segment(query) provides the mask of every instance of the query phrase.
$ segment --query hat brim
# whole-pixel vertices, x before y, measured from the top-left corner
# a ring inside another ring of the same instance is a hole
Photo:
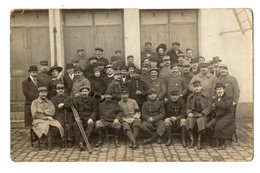
[[[62,70],[62,67],[57,67],[50,69],[47,73],[48,75],[52,75],[52,72],[54,69],[58,69],[57,70],[59,74]]]
[[[215,86],[215,89],[220,88],[225,88],[225,86],[223,85],[221,86]]]
[[[29,72],[33,71],[38,72],[38,70],[28,70],[28,72]]]

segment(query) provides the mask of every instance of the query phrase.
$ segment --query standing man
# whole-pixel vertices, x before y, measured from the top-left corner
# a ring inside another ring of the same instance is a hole
[[[155,89],[157,95],[157,99],[159,100],[163,100],[166,93],[167,92],[165,83],[163,79],[158,78],[158,69],[156,68],[152,68],[154,69],[150,69],[150,76],[148,80],[146,81],[148,85],[149,89],[151,88]]]
[[[167,91],[167,98],[170,99],[171,93],[171,91],[178,91],[179,95],[180,93],[180,97],[186,95],[187,91],[187,84],[185,79],[180,75],[178,67],[178,64],[173,64],[172,67],[172,73],[169,77],[165,79],[165,83]]]
[[[132,148],[137,148],[136,138],[140,130],[141,124],[141,118],[140,120],[141,113],[137,103],[134,99],[129,98],[129,90],[125,88],[124,90],[123,88],[121,95],[121,99],[118,103],[123,112],[123,115],[120,120],[122,123],[123,129],[125,133],[128,137],[130,141],[129,147]]]
[[[89,79],[94,75],[93,72],[94,68],[97,67],[97,57],[90,57],[89,59],[89,63],[86,68],[83,72],[83,74],[85,77],[85,78]]]
[[[87,67],[88,63],[88,60],[86,56],[85,55],[85,50],[81,48],[77,50],[77,58],[79,61],[79,67],[80,65],[83,70]]]
[[[115,50],[115,56],[117,57],[117,61],[119,66],[126,64],[125,63],[124,56],[123,58],[122,51],[121,50],[117,50],[116,52]],[[111,60],[112,62],[112,58],[111,56]]]
[[[194,89],[193,93],[189,96],[188,97],[186,105],[186,112],[188,116],[187,119],[186,124],[188,132],[190,136],[191,142],[190,147],[192,148],[194,145],[194,139],[193,135],[195,126],[197,126],[198,130],[198,134],[197,147],[200,151],[201,147],[201,140],[202,136],[205,132],[207,122],[210,120],[211,107],[212,105],[211,98],[206,95],[203,93],[202,84],[200,80],[196,80],[192,82],[192,84]]]
[[[200,64],[201,63],[205,63],[205,58],[203,56],[199,56],[198,59],[198,63]]]
[[[40,72],[38,74],[38,78],[43,84],[43,85],[47,87],[48,86],[51,79],[51,78],[52,77],[47,74],[48,70],[48,61],[42,60],[44,61],[40,61]]]
[[[150,41],[146,41],[145,44],[145,50],[141,52],[141,59],[142,57],[141,61],[143,62],[143,58],[147,57],[147,55],[152,57],[156,57],[158,55],[156,53],[152,51],[152,43]]]
[[[194,91],[192,83],[196,80],[197,80],[201,81],[202,89],[203,87],[202,93],[207,96],[209,97],[213,96],[215,91],[214,89],[214,85],[217,79],[216,76],[213,75],[209,72],[208,63],[200,63],[200,68],[201,72],[193,77],[189,85],[189,89],[190,91]]]
[[[76,66],[74,70],[75,74],[75,80],[74,80],[71,92],[70,97],[75,98],[79,97],[81,93],[80,92],[80,88],[84,86],[88,86],[90,89],[91,91],[91,86],[89,80],[84,77],[83,72],[83,71],[80,66]]]
[[[106,84],[106,88],[107,88],[109,84],[113,81],[114,77],[114,67],[110,64],[106,66],[106,74],[104,78],[104,80]]]
[[[66,63],[66,71],[63,77],[64,87],[65,85],[65,91],[66,95],[70,96],[70,95],[72,88],[75,76],[74,73],[74,67],[72,63],[68,63],[67,65]]]
[[[105,51],[101,48],[95,48],[96,54],[97,60],[98,58],[97,62],[102,62],[100,61],[104,62],[104,64],[106,67],[109,63],[107,59],[103,57],[103,52]]]
[[[116,101],[120,101],[121,99],[121,91],[123,87],[124,87],[122,82],[121,79],[121,72],[119,70],[115,70],[114,73],[114,80],[108,85],[107,90],[108,91],[111,93],[112,93],[113,96]]]
[[[33,65],[32,67],[31,65],[28,71],[29,73],[29,77],[22,82],[22,85],[23,93],[25,97],[24,117],[25,123],[25,127],[31,126],[32,124],[32,123],[31,104],[33,100],[37,99],[38,95],[38,87],[43,85],[43,84],[37,77],[38,73],[38,69],[37,66]]]
[[[191,80],[193,76],[194,76],[192,72],[190,72],[190,63],[186,62],[183,64],[183,73],[182,71],[181,75],[185,80],[187,85],[190,83]],[[193,92],[189,90],[188,85],[187,87],[187,91],[185,95],[181,96],[185,99],[186,102],[188,96]]]
[[[213,66],[213,70],[214,68],[213,73],[216,77],[219,77],[221,75],[219,71],[219,66],[222,61],[218,56],[214,57],[213,58],[213,62],[212,60]]]
[[[167,55],[169,55],[171,60],[172,65],[174,63],[178,63],[178,62],[177,58],[178,54],[184,53],[183,52],[179,50],[180,44],[179,42],[173,42],[172,45],[173,46],[172,50],[168,51]]]
[[[61,124],[56,120],[52,117],[55,115],[55,108],[51,101],[47,99],[47,88],[45,87],[39,87],[38,89],[39,95],[39,97],[32,102],[31,109],[33,121],[32,123],[33,127],[33,130],[40,140],[43,134],[46,138],[47,137],[48,148],[51,149],[52,147],[51,139],[55,136],[50,128],[56,128],[58,129],[60,134],[61,144],[64,145],[64,130]]]
[[[190,63],[193,58],[194,58],[193,51],[191,48],[187,48],[186,51],[186,58],[185,59]]]
[[[166,44],[161,43],[161,44],[157,46],[156,50],[157,54],[157,59],[160,63],[161,62],[163,61],[163,57],[164,57],[166,53],[165,53],[167,48],[166,45]]]
[[[159,78],[164,79],[168,78],[172,73],[171,66],[171,61],[169,56],[163,56],[164,67],[161,69],[159,76]]]
[[[161,138],[164,133],[165,129],[164,122],[163,120],[165,119],[165,110],[163,101],[161,101],[157,100],[157,94],[155,89],[151,88],[148,91],[148,100],[143,104],[142,111],[142,116],[143,122],[141,128],[151,136],[149,139],[145,139],[144,142],[144,144],[148,144],[153,142],[153,141],[157,139],[157,143],[159,144],[163,142],[162,141]]]
[[[191,59],[191,64],[190,62],[191,66],[190,71],[195,75],[199,73],[200,73],[199,65],[198,62],[198,58],[195,58]]]
[[[89,139],[91,133],[94,127],[94,122],[96,119],[97,114],[98,110],[97,108],[97,104],[96,100],[92,97],[89,96],[90,88],[89,86],[83,86],[79,89],[80,95],[80,97],[77,97],[74,101],[75,108],[78,112],[80,118],[82,122],[84,129],[86,129],[85,132],[88,139]],[[80,151],[84,149],[85,148],[83,144],[84,141],[78,125],[76,121],[73,123],[73,127],[75,134],[76,139],[76,143],[78,146]]]

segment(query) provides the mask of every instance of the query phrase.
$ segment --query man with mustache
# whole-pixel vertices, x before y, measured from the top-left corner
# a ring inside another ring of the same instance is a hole
[[[213,75],[209,72],[209,67],[208,69],[209,64],[207,63],[200,63],[200,73],[196,75],[193,76],[191,80],[189,85],[189,89],[190,91],[194,91],[192,83],[196,80],[197,80],[201,81],[202,89],[203,87],[202,93],[205,95],[210,97],[215,95],[214,94],[215,90],[214,89],[214,85],[217,79],[217,77]]]
[[[187,91],[187,85],[186,81],[179,73],[179,71],[178,64],[173,64],[171,70],[172,70],[172,74],[167,78],[165,79],[165,83],[167,90],[167,98],[170,99],[171,94],[171,91],[175,91],[174,90],[179,92],[180,96],[181,97],[185,95],[186,95]]]
[[[84,71],[85,69],[86,68],[88,64],[88,60],[86,56],[85,55],[85,50],[82,48],[81,48],[77,50],[76,60],[77,58],[79,61],[79,63],[78,66],[79,64]]]
[[[74,80],[71,92],[70,97],[75,98],[79,97],[81,93],[79,92],[80,88],[84,86],[88,86],[90,89],[91,91],[91,86],[89,80],[84,77],[82,68],[79,66],[75,66],[74,70],[75,76],[75,80]]]
[[[31,65],[28,71],[29,73],[29,77],[22,82],[22,85],[23,93],[25,97],[24,117],[25,123],[25,127],[31,126],[32,120],[31,108],[31,104],[33,100],[37,99],[38,95],[38,87],[44,85],[41,80],[40,80],[37,78],[38,74],[38,70],[37,66],[33,65],[32,67]]]
[[[191,80],[194,75],[190,70],[190,63],[188,62],[184,62],[183,67],[183,73],[182,71],[181,75],[185,80],[187,85],[189,84]],[[192,90],[191,92],[187,86],[187,90],[186,95],[185,93],[182,97],[186,100],[187,100],[187,98],[192,92]]]
[[[159,78],[164,79],[169,78],[167,77],[171,76],[172,72],[171,67],[171,61],[169,56],[163,56],[164,67],[161,69],[159,76]]]
[[[37,78],[38,76],[39,81],[40,79],[41,81],[42,82],[44,86],[48,86],[49,83],[51,79],[51,78],[52,77],[47,74],[48,70],[48,61],[42,60],[44,61],[40,61],[40,73],[39,71]]]
[[[103,49],[98,47],[99,48],[95,48],[95,51],[97,59],[97,63],[102,61],[104,64],[104,66],[107,66],[109,63],[107,59],[103,57],[103,54],[104,50]]]
[[[130,141],[129,147],[131,148],[135,148],[137,147],[136,138],[139,132],[141,125],[141,118],[140,120],[141,113],[137,103],[134,99],[129,98],[129,90],[125,88],[123,88],[121,94],[121,99],[118,103],[123,112],[123,114],[120,120],[122,123],[123,129],[125,133],[128,137]]]
[[[146,55],[148,54],[152,57],[156,57],[157,56],[155,52],[152,51],[152,43],[150,41],[146,41],[145,44],[145,50],[141,52],[141,57],[142,57],[141,61],[143,62],[143,58],[148,56]]]
[[[42,139],[43,134],[47,139],[48,147],[50,150],[52,147],[51,139],[55,136],[55,132],[58,129],[62,143],[64,142],[64,130],[61,124],[56,120],[52,117],[55,115],[55,108],[51,101],[47,99],[47,88],[45,87],[39,87],[38,90],[39,93],[39,97],[32,102],[31,109],[33,120],[32,124],[33,126],[33,130],[40,140],[41,139]]]
[[[198,63],[198,58],[195,58],[191,59],[191,63],[190,61],[191,66],[190,71],[195,75],[199,73],[200,71]]]
[[[90,88],[89,86],[82,86],[79,90],[81,94],[80,95],[80,96],[75,99],[74,102],[75,109],[77,110],[80,118],[84,127],[87,138],[89,138],[92,131],[93,130],[98,110],[97,108],[97,104],[96,100],[92,97],[89,96]],[[83,137],[82,136],[80,130],[76,121],[73,124],[73,128],[75,133],[76,143],[77,144],[80,151],[85,149]]]
[[[170,56],[171,61],[172,65],[174,63],[178,63],[178,62],[177,58],[178,54],[182,54],[183,52],[179,50],[180,44],[179,42],[176,42],[172,43],[172,50],[171,50],[166,54]]]

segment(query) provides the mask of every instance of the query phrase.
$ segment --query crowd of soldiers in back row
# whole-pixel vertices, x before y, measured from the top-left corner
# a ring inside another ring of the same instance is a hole
[[[197,142],[197,148],[201,149],[202,136],[207,132],[219,149],[223,149],[230,140],[235,130],[234,112],[239,98],[240,92],[237,80],[229,74],[227,65],[221,63],[220,57],[213,57],[213,61],[205,62],[205,58],[201,56],[197,58],[193,57],[193,49],[186,49],[186,56],[179,49],[180,43],[176,42],[172,43],[173,49],[166,54],[166,44],[160,44],[156,49],[156,53],[151,51],[152,42],[145,42],[145,50],[141,54],[142,60],[141,70],[134,65],[134,55],[127,56],[127,63],[123,60],[121,51],[116,51],[109,64],[108,60],[102,56],[104,51],[102,48],[95,48],[96,56],[87,58],[83,49],[76,50],[78,58],[67,64],[65,74],[61,77],[62,67],[55,65],[48,70],[48,61],[40,61],[41,68],[39,74],[36,66],[30,66],[29,72],[30,76],[22,84],[25,97],[25,126],[31,126],[38,138],[46,142],[51,149],[53,134],[60,134],[61,147],[65,147],[65,141],[69,148],[74,144],[78,145],[79,149],[83,150],[85,146],[81,133],[72,113],[71,106],[75,106],[86,131],[86,136],[89,137],[94,127],[98,132],[98,140],[95,144],[97,148],[103,144],[103,130],[109,128],[114,130],[115,144],[119,148],[118,136],[122,128],[129,140],[129,147],[134,148],[138,147],[136,137],[141,129],[150,135],[149,139],[144,139],[144,145],[156,141],[162,144],[162,137],[165,132],[167,137],[166,146],[172,145],[172,129],[181,129],[182,145],[186,147],[186,133],[188,133],[190,140],[187,147],[193,147]]]

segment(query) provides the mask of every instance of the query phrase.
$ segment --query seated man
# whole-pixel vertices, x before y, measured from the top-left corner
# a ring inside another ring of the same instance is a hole
[[[185,137],[186,131],[186,111],[185,100],[181,97],[180,96],[179,92],[175,90],[171,92],[170,101],[169,99],[166,103],[165,109],[166,107],[166,118],[164,122],[167,136],[168,138],[168,140],[166,144],[168,147],[171,143],[172,135],[172,129],[174,125],[180,126],[181,128],[182,140],[182,144],[185,148],[187,146],[186,143]]]
[[[204,133],[205,132],[206,124],[209,120],[210,119],[209,115],[211,111],[211,99],[203,94],[202,92],[202,88],[201,81],[197,80],[196,80],[192,83],[194,90],[194,92],[188,97],[186,105],[186,112],[188,116],[186,122],[187,129],[190,136],[191,142],[190,147],[192,148],[194,145],[193,131],[196,124],[197,125],[198,131],[198,140],[197,147],[200,151],[201,147],[201,141],[202,133]]]
[[[63,84],[57,84],[56,88],[57,92],[57,95],[52,98],[51,97],[51,102],[52,102],[55,108],[55,114],[54,118],[59,121],[59,123],[63,126],[65,133],[65,139],[68,140],[68,147],[72,147],[72,145],[74,134],[72,126],[73,124],[73,116],[72,112],[71,107],[73,101],[72,100],[69,96],[65,94],[65,88]],[[66,147],[64,146],[63,146],[61,147]]]
[[[214,136],[216,137],[217,141],[217,148],[221,150],[225,148],[227,143],[228,143],[235,131],[236,126],[235,125],[235,121],[233,111],[233,100],[232,96],[226,94],[225,90],[225,86],[222,82],[217,82],[215,87],[216,91],[216,97],[214,100],[213,104],[213,108],[215,108],[214,113],[214,117],[206,126],[207,130],[211,133],[215,131]]]
[[[146,139],[144,140],[144,144],[152,143],[153,141],[157,139],[157,143],[161,143],[162,141],[160,137],[162,136],[165,130],[164,122],[165,114],[164,103],[161,101],[157,100],[157,94],[155,89],[154,88],[150,88],[148,91],[148,100],[143,104],[142,111],[142,116],[143,122],[141,128],[150,135],[153,136],[148,139]],[[156,130],[156,132],[153,131]]]
[[[33,120],[32,124],[33,126],[33,130],[40,140],[44,134],[46,138],[47,137],[48,148],[51,149],[52,147],[51,138],[53,135],[50,129],[50,126],[58,128],[58,129],[60,133],[61,142],[64,142],[64,130],[60,123],[57,120],[53,119],[53,117],[55,113],[55,108],[51,102],[47,98],[47,87],[39,87],[38,89],[39,95],[39,97],[32,102],[31,109],[32,116]]]
[[[94,122],[96,118],[97,112],[97,104],[96,100],[92,97],[89,96],[90,88],[91,87],[85,86],[84,86],[80,88],[80,97],[76,98],[74,101],[75,109],[77,110],[83,125],[86,129],[85,132],[88,139],[94,127]],[[83,143],[84,141],[78,125],[76,121],[73,123],[73,127],[76,139],[76,145],[77,143],[80,151],[84,149]]]
[[[140,118],[141,114],[137,103],[134,99],[129,98],[129,93],[128,89],[124,88],[126,89],[122,89],[121,95],[121,99],[118,103],[123,112],[123,116],[120,119],[122,123],[123,129],[130,141],[129,147],[132,148],[136,148],[137,146],[136,141],[136,137],[138,134],[141,126],[141,122]]]
[[[118,140],[119,131],[121,130],[121,124],[119,121],[121,115],[122,117],[122,112],[117,102],[118,101],[112,100],[113,94],[112,96],[112,92],[107,90],[105,93],[104,98],[105,96],[105,101],[99,104],[99,109],[100,121],[99,119],[96,123],[96,128],[98,129],[99,135],[99,140],[97,144],[96,143],[96,147],[98,147],[102,145],[102,135],[103,129],[108,129],[106,128],[114,129],[115,139],[115,143],[116,147],[120,147]]]

